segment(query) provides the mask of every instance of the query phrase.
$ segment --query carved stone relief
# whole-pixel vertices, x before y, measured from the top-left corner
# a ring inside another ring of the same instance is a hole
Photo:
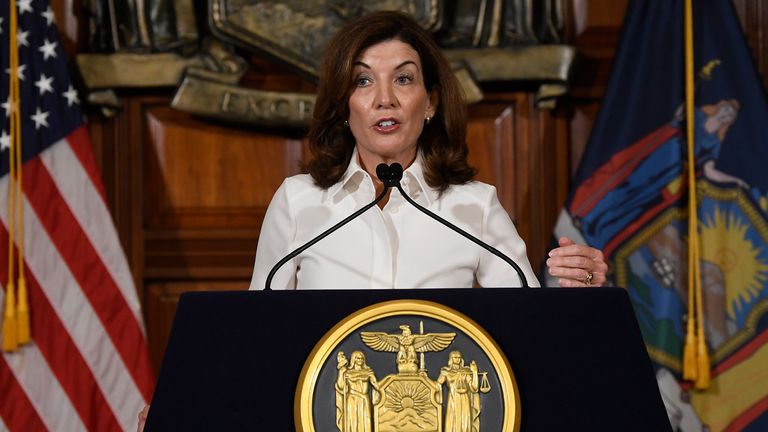
[[[537,98],[540,108],[552,108],[557,97],[565,93],[575,52],[572,46],[558,44],[562,27],[562,0],[461,0],[449,2],[438,0],[371,0],[364,3],[352,0],[209,0],[207,14],[213,36],[200,40],[192,0],[86,0],[93,13],[90,29],[93,53],[79,55],[77,59],[92,103],[111,101],[112,109],[120,104],[109,93],[115,87],[178,87],[173,103],[175,108],[201,115],[241,122],[291,127],[305,125],[310,118],[314,95],[278,94],[237,87],[238,82],[247,69],[247,62],[234,54],[233,46],[242,47],[286,65],[311,80],[316,80],[319,59],[328,40],[347,21],[377,10],[399,10],[410,14],[435,36],[454,66],[469,103],[483,99],[478,83],[489,81],[539,83]]]

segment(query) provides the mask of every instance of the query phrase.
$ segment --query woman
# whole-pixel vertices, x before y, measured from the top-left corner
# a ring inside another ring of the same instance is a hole
[[[377,164],[399,162],[405,169],[401,185],[410,197],[507,254],[521,266],[530,285],[539,285],[526,257],[525,245],[500,203],[492,186],[472,181],[476,171],[467,164],[465,104],[459,86],[445,58],[429,34],[408,16],[394,12],[377,12],[346,25],[329,44],[321,68],[318,95],[308,141],[314,158],[304,167],[309,174],[290,177],[280,186],[267,211],[259,240],[251,289],[262,289],[270,269],[283,256],[374,199],[384,189],[375,174]],[[395,189],[381,203],[284,265],[273,279],[272,289],[315,288],[372,288],[521,286],[519,278],[507,264],[425,216],[409,205]],[[548,261],[549,273],[560,278],[562,286],[602,285],[607,267],[599,251],[561,239],[561,247],[553,250]]]
[[[308,173],[286,179],[271,202],[262,227],[250,289],[262,289],[271,267],[288,253],[369,202],[384,188],[374,175],[377,164],[399,162],[405,169],[402,188],[414,199],[512,257],[522,267],[530,285],[539,285],[525,254],[525,246],[499,202],[494,187],[471,180],[476,172],[467,163],[465,102],[447,61],[429,34],[408,16],[393,12],[377,12],[350,23],[329,43],[322,66],[318,94],[308,141],[314,157],[305,167]],[[520,280],[507,264],[415,210],[394,190],[381,204],[321,241],[281,268],[273,280],[272,288],[471,287],[476,282],[483,286],[520,286]],[[604,284],[607,269],[601,251],[561,238],[547,261],[548,271],[564,286],[575,287]],[[148,405],[139,414],[139,428],[141,432],[149,410]]]

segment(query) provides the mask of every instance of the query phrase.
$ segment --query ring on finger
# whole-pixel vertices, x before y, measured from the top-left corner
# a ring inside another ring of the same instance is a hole
[[[583,281],[586,284],[584,285],[590,286],[592,283],[594,274],[590,271],[587,271],[587,274]]]

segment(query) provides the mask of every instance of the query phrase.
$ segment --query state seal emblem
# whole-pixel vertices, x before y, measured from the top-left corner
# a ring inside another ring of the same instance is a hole
[[[318,342],[305,363],[298,383],[295,400],[295,422],[298,431],[381,432],[441,432],[518,431],[520,426],[520,400],[513,373],[503,353],[488,333],[466,315],[437,303],[419,300],[397,300],[376,304],[355,312],[336,325]]]

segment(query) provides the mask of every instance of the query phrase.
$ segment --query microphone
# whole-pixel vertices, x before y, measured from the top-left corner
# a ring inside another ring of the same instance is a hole
[[[402,167],[398,164],[393,164],[398,166],[400,171],[396,180],[394,180],[395,175],[387,164],[382,163],[377,166],[376,171],[377,177],[384,185],[383,191],[370,203],[353,213],[349,216],[323,232],[295,250],[290,253],[275,264],[269,273],[265,283],[265,290],[271,290],[271,282],[274,276],[280,267],[301,253],[338,229],[351,221],[381,201],[386,195],[391,187],[395,184],[399,185],[399,180],[402,176]]]
[[[386,181],[384,187],[395,186],[405,200],[425,214],[429,216],[493,254],[503,260],[508,264],[513,267],[522,283],[522,288],[529,288],[527,279],[519,265],[506,255],[495,248],[470,234],[422,206],[409,197],[402,188],[400,183],[403,173],[403,167],[398,163],[393,163],[389,168],[388,184]],[[382,164],[377,167],[377,175],[378,169]]]

